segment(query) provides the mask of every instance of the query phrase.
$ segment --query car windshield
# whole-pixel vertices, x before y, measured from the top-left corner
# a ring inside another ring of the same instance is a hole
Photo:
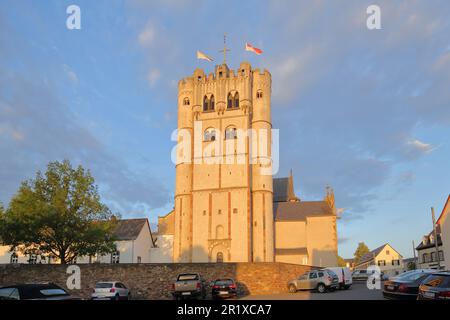
[[[398,277],[397,279],[403,281],[414,281],[419,279],[419,278],[427,276],[427,273],[423,272],[414,272],[416,273],[411,273],[404,275]]]
[[[43,289],[39,291],[41,292],[40,293],[46,296],[54,296],[67,295],[69,294],[62,289]]]
[[[197,280],[198,280],[198,275],[194,274],[182,274],[184,275],[179,275],[178,280],[180,281]]]
[[[95,288],[99,289],[108,288],[112,288],[113,286],[113,284],[111,283],[97,283],[95,287]]]
[[[220,279],[222,280],[217,280],[215,281],[215,285],[222,286],[226,286],[231,285],[233,284],[233,280],[229,279]]]

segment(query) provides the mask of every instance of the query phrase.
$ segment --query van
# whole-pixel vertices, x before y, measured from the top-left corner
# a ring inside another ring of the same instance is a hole
[[[350,288],[352,284],[352,275],[350,269],[346,267],[329,267],[325,270],[330,270],[334,272],[338,277],[339,285],[339,289],[344,289],[346,290]]]

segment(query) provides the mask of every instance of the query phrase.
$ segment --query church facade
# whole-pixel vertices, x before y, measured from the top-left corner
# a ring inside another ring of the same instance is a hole
[[[159,218],[156,244],[169,243],[173,262],[282,262],[330,266],[337,264],[337,247],[336,214],[332,192],[328,191],[324,201],[304,202],[296,197],[293,190],[293,177],[273,179],[272,167],[271,74],[266,70],[252,69],[249,63],[243,62],[236,71],[229,69],[225,63],[215,67],[214,73],[207,74],[201,69],[196,69],[192,76],[180,80],[178,86],[178,143],[176,167],[176,186],[173,211],[167,215]]]

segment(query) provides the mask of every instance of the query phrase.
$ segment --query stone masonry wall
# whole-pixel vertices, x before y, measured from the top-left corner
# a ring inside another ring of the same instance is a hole
[[[80,264],[81,274],[81,290],[70,291],[72,294],[85,299],[89,298],[95,283],[99,281],[120,281],[130,288],[134,299],[170,299],[171,284],[175,281],[178,274],[183,273],[200,273],[208,284],[218,278],[233,278],[238,284],[239,295],[252,295],[287,292],[287,282],[297,277],[313,267],[308,266],[280,263],[171,263],[164,264]],[[32,265],[24,264],[10,265],[0,265],[0,287],[6,285],[20,283],[45,282],[54,282],[67,290],[66,282],[69,275],[66,272],[67,266],[61,265]]]

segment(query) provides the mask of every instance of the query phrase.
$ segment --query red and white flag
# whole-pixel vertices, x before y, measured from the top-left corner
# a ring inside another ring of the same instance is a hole
[[[247,43],[245,45],[245,50],[247,51],[251,51],[258,55],[262,54],[264,52],[260,49],[255,47],[254,48],[251,44]]]

